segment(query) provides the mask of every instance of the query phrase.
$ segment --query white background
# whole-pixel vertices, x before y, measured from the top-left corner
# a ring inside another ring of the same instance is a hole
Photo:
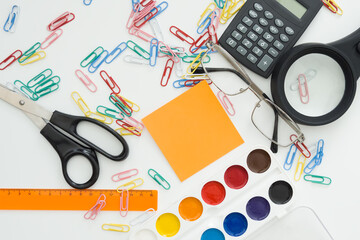
[[[11,82],[18,79],[26,82],[46,68],[51,68],[55,74],[61,77],[60,90],[39,100],[38,103],[51,110],[57,110],[76,115],[82,114],[69,95],[73,90],[78,91],[91,108],[95,111],[96,106],[106,103],[109,91],[97,73],[89,75],[98,86],[98,91],[94,94],[89,92],[74,74],[81,60],[99,45],[110,51],[120,43],[131,39],[148,49],[147,43],[128,34],[125,25],[131,9],[130,0],[94,0],[91,6],[84,6],[81,0],[46,1],[42,0],[22,1],[2,0],[0,4],[0,23],[2,27],[13,3],[21,6],[20,18],[15,33],[6,33],[0,30],[0,60],[4,59],[16,49],[26,50],[36,42],[42,42],[49,33],[45,28],[50,22],[65,11],[73,12],[76,16],[74,21],[63,27],[64,32],[58,41],[46,50],[47,57],[39,62],[26,66],[20,66],[17,62],[0,74],[0,83]],[[314,173],[331,177],[334,182],[329,186],[314,185],[303,181],[295,183],[298,193],[296,205],[308,205],[314,209],[335,239],[354,239],[360,235],[358,225],[360,213],[360,197],[358,185],[358,174],[360,167],[358,147],[359,143],[360,101],[358,93],[351,107],[342,118],[326,126],[316,127],[301,126],[309,143],[315,143],[320,137],[325,140],[324,156],[322,164]],[[138,168],[145,181],[142,189],[159,189],[159,210],[164,209],[177,200],[190,188],[227,165],[227,162],[238,158],[240,163],[244,164],[244,159],[240,156],[249,148],[256,145],[268,146],[269,142],[260,135],[250,122],[250,114],[256,100],[249,92],[232,99],[237,111],[232,121],[244,139],[244,144],[182,183],[179,181],[146,129],[141,137],[129,136],[125,137],[130,147],[130,155],[124,162],[116,163],[99,155],[100,169],[100,176],[93,189],[112,189],[118,186],[110,180],[111,174],[132,168]],[[56,153],[46,140],[39,134],[39,130],[19,111],[4,102],[0,102],[1,117],[0,122],[0,188],[69,188],[62,175],[60,162]],[[84,220],[82,212],[22,211],[0,211],[0,223],[1,239],[18,239],[29,237],[60,239],[70,238],[93,239],[126,239],[127,234],[101,231],[101,224],[111,222],[126,223],[139,213],[129,213],[128,218],[122,219],[117,212],[102,212],[95,221]],[[166,59],[159,59],[157,67],[130,64],[123,61],[124,54],[133,54],[128,50],[111,64],[102,66],[118,83],[126,96],[141,106],[141,111],[133,116],[138,119],[143,118],[167,102],[186,90],[174,88],[169,84],[166,88],[159,85]],[[344,11],[344,16],[335,15],[323,7],[298,43],[311,42],[327,43],[344,37],[358,28],[360,3],[356,1],[339,1],[340,5]],[[168,32],[170,25],[176,25],[192,36],[197,36],[195,27],[200,15],[210,1],[190,0],[175,1],[170,0],[168,8],[158,19],[167,43],[186,46]],[[171,184],[171,190],[165,191],[149,178],[145,172],[152,167],[162,174]],[[268,94],[270,94],[270,81],[249,72],[254,81]],[[282,164],[288,149],[280,149],[277,158]],[[178,78],[173,74],[169,83]],[[219,33],[224,30],[226,26],[221,26]],[[148,25],[144,30],[151,32]]]

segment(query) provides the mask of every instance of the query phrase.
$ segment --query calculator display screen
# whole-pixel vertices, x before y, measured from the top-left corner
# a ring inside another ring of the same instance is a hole
[[[295,0],[275,0],[278,2],[297,17],[300,19],[301,19],[303,15],[304,15],[307,10],[305,7]]]

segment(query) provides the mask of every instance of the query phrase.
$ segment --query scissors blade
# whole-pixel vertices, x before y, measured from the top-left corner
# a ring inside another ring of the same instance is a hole
[[[0,99],[1,99],[15,107],[23,111],[34,123],[36,125],[41,129],[45,126],[44,124],[44,120],[49,120],[51,117],[53,113],[45,109],[30,99],[29,99],[24,96],[14,92],[5,87],[1,85],[0,86]]]

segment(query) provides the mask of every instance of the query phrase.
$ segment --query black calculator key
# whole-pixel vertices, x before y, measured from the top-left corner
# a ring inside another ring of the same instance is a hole
[[[292,28],[288,27],[287,28],[286,26],[285,31],[288,35],[293,35],[294,34],[294,30]]]
[[[242,36],[239,32],[235,31],[232,32],[232,37],[233,37],[237,40],[239,41],[242,37]]]
[[[258,37],[254,32],[250,31],[247,36],[253,41],[255,42],[258,38]]]
[[[245,16],[242,20],[247,26],[251,26],[253,23],[253,21],[249,18]]]
[[[247,56],[247,58],[248,60],[253,63],[256,63],[257,59],[254,55],[250,54]]]
[[[249,13],[250,17],[255,18],[259,17],[258,16],[258,14],[253,10],[249,10]]]
[[[252,51],[254,52],[252,53],[254,53],[258,56],[260,57],[263,53],[263,52],[260,48],[256,47],[254,47]]]
[[[269,56],[266,54],[265,55],[260,61],[257,66],[259,68],[263,71],[265,72],[270,66],[273,61],[273,59]]]
[[[235,47],[237,43],[236,41],[231,38],[228,38],[226,42],[227,44],[233,48],[235,48]]]
[[[259,25],[255,24],[253,28],[253,29],[256,33],[261,34],[263,33],[263,27],[262,29]]]
[[[237,52],[238,52],[242,55],[244,56],[247,52],[247,51],[244,47],[240,46],[238,46],[237,50],[236,48]]]
[[[284,34],[280,34],[280,39],[284,42],[288,42],[289,40],[288,36]]]
[[[274,34],[278,34],[279,32],[278,28],[277,28],[274,26],[270,26],[270,32]]]
[[[240,32],[245,33],[247,32],[247,26],[246,28],[243,24],[239,24],[237,27],[237,28]]]
[[[261,19],[260,17],[259,22],[262,26],[267,26],[268,25],[268,21],[266,19],[262,18]]]
[[[274,15],[269,11],[265,11],[264,14],[267,19],[273,19]]]
[[[263,6],[261,4],[257,3],[256,4],[255,2],[254,7],[257,11],[263,11]]]
[[[262,36],[269,42],[272,42],[274,39],[274,37],[270,34],[267,32]]]
[[[283,21],[279,19],[275,19],[275,25],[279,27],[283,27],[284,25]]]
[[[260,39],[262,40],[259,40],[258,44],[261,48],[266,49],[267,49],[268,45],[269,44],[264,41],[264,40]]]
[[[251,48],[253,44],[247,39],[244,39],[242,42],[243,45],[248,48]]]
[[[279,52],[273,48],[271,47],[268,51],[269,54],[274,57],[274,58],[278,56]]]
[[[277,49],[281,51],[284,47],[284,46],[280,41],[276,40],[274,43],[274,45]]]

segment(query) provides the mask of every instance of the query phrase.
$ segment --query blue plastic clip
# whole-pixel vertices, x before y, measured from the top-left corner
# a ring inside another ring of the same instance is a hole
[[[127,46],[126,42],[124,42],[120,43],[111,53],[109,53],[105,60],[105,63],[109,64],[113,62],[127,47]],[[116,55],[116,53],[118,50],[119,52]],[[109,57],[113,56],[112,59]],[[112,60],[107,60],[110,59]]]
[[[160,14],[165,10],[167,9],[168,5],[169,4],[165,1],[162,2],[155,7],[159,10],[158,11],[153,17],[154,18],[158,16]]]
[[[304,169],[304,173],[309,174],[313,171],[315,167],[321,164],[323,156],[324,139],[320,139],[317,144],[317,152],[315,156],[312,159],[306,166]]]
[[[284,163],[283,168],[288,171],[289,170],[290,170],[294,161],[295,156],[297,152],[297,149],[295,145],[293,143],[290,147],[289,151],[288,151],[286,159]],[[295,148],[295,150],[292,155],[290,161],[289,160],[290,153],[292,152],[293,148]]]
[[[91,5],[92,1],[93,0],[83,0],[84,5],[88,6]]]
[[[18,17],[20,10],[20,9],[18,5],[13,5],[11,12],[10,12],[6,21],[3,28],[5,32],[14,32],[15,30],[13,28]]]
[[[152,38],[150,42],[150,57],[149,62],[150,66],[154,67],[156,65],[158,54],[159,44],[159,40],[155,38]]]
[[[88,69],[88,70],[90,73],[94,73],[105,61],[109,54],[110,53],[106,50],[104,50],[91,64]]]

